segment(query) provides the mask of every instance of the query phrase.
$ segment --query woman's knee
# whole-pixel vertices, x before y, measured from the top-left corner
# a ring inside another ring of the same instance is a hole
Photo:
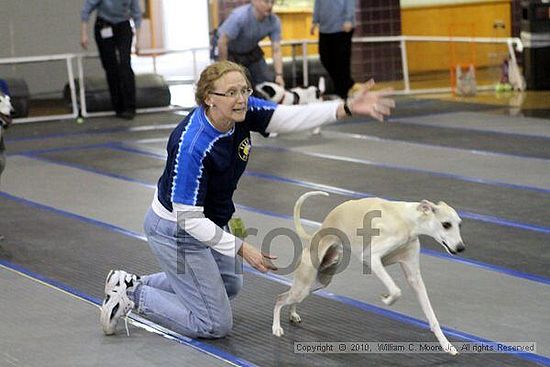
[[[209,332],[211,338],[222,338],[228,335],[231,331],[233,326],[233,322],[232,317],[229,318],[219,323],[214,325],[213,326]]]
[[[208,322],[204,322],[197,332],[196,336],[200,338],[204,338],[213,339],[222,338],[228,335],[231,331],[233,326],[233,321],[232,312],[230,309],[225,312],[221,312],[216,316]]]

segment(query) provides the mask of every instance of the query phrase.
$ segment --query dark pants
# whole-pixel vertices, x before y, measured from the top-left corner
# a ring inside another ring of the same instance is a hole
[[[266,82],[273,82],[274,80],[273,74],[266,63],[264,59],[262,59],[252,64],[244,65],[249,73],[249,77],[250,81],[253,86]]]
[[[98,18],[95,24],[95,38],[98,48],[103,69],[105,70],[113,108],[117,113],[121,113],[125,111],[135,112],[136,104],[135,100],[136,98],[135,75],[131,67],[131,47],[133,36],[133,32],[129,21],[127,21],[115,24],[111,24],[100,18]],[[113,31],[113,36],[109,38],[101,38],[101,28],[111,26]]]
[[[265,61],[263,52],[259,46],[258,46],[249,52],[240,54],[228,50],[228,60],[239,64],[245,67],[248,72],[248,77],[253,87],[264,82],[274,82],[274,76]]]
[[[319,38],[319,50],[321,62],[329,74],[333,82],[335,89],[335,93],[342,98],[346,98],[349,89],[353,86],[354,82],[351,76],[351,53],[353,29],[351,32],[325,33],[320,33]]]

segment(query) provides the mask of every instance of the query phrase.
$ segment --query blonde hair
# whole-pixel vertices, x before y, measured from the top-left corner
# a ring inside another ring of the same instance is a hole
[[[200,106],[206,107],[206,103],[205,100],[208,94],[214,90],[214,83],[224,75],[230,72],[236,71],[241,73],[246,81],[248,87],[252,87],[248,78],[246,69],[240,65],[230,61],[222,61],[211,64],[202,71],[198,82],[197,83],[195,94],[195,102]]]

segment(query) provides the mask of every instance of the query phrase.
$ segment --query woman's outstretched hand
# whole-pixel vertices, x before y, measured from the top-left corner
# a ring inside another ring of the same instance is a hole
[[[358,93],[348,100],[348,106],[353,115],[368,115],[382,122],[385,116],[389,116],[391,113],[391,109],[395,107],[395,101],[387,96],[391,95],[392,89],[388,88],[378,91],[371,91],[375,84],[374,80],[371,79],[365,83]]]

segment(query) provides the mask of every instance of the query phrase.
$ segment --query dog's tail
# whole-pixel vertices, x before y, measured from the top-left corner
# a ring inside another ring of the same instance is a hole
[[[300,213],[301,211],[301,207],[303,203],[307,198],[311,196],[320,195],[329,196],[328,192],[318,191],[311,191],[306,193],[299,197],[295,204],[294,209],[294,222],[296,231],[300,238],[307,240],[311,240],[313,236],[307,233],[303,227],[301,223]]]

